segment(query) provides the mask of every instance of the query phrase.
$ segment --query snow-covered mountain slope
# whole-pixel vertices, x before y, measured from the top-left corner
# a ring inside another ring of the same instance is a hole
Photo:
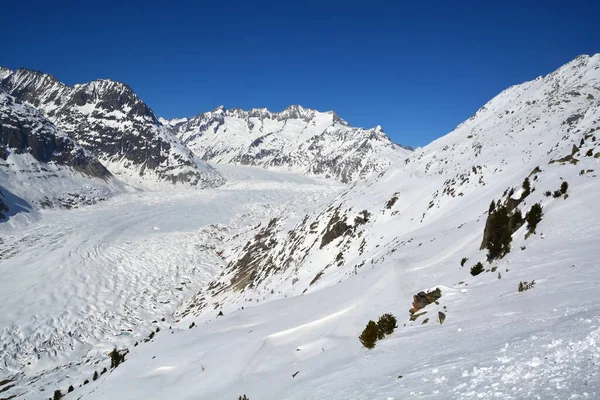
[[[41,208],[56,207],[72,208],[84,204],[89,204],[105,199],[122,187],[92,154],[85,150],[63,132],[59,130],[36,109],[20,102],[0,89],[0,189],[7,211],[3,213],[4,218],[15,215],[21,212],[32,213]]]
[[[172,393],[181,398],[235,398],[246,393],[250,399],[293,399],[600,398],[600,319],[598,249],[600,222],[596,208],[600,193],[600,55],[579,57],[548,76],[507,89],[481,108],[473,117],[448,134],[374,178],[357,183],[317,211],[308,214],[298,223],[275,218],[264,222],[253,231],[233,238],[214,249],[228,261],[228,267],[175,314],[183,321],[152,344],[132,350],[127,363],[82,393],[93,398],[162,398]],[[397,315],[399,328],[368,351],[357,339],[369,319],[375,320],[387,311]],[[491,257],[491,249],[480,249],[488,229],[501,236],[504,255]],[[512,217],[493,229],[491,221],[503,211]],[[534,204],[542,205],[542,220],[533,225]],[[423,302],[426,292],[439,288],[442,297]],[[528,222],[517,219],[517,209]],[[187,330],[192,321],[199,327]]]
[[[392,163],[407,156],[410,150],[392,142],[379,126],[372,129],[353,128],[333,112],[320,112],[295,105],[287,108],[283,112],[275,113],[263,108],[250,110],[232,109],[226,110],[223,106],[189,119],[161,120],[163,124],[173,130],[198,157],[215,162],[264,167],[270,169],[283,170],[333,178],[346,183],[367,177],[386,168]]]
[[[41,219],[27,225],[0,224],[0,378],[0,382],[9,379],[14,387],[0,394],[1,398],[19,394],[28,399],[46,399],[53,394],[57,382],[68,376],[81,382],[71,382],[76,386],[106,366],[105,355],[113,346],[133,348],[135,342],[141,343],[156,328],[165,329],[175,321],[171,316],[181,303],[220,272],[224,262],[213,250],[224,238],[250,229],[264,219],[305,213],[311,205],[339,190],[343,186],[294,174],[277,173],[249,167],[217,166],[228,181],[224,186],[197,191],[140,191],[121,194],[96,205],[68,211],[56,210],[46,211]]]
[[[331,274],[331,280],[337,281],[371,260],[373,252],[383,252],[382,246],[394,248],[428,225],[440,227],[443,220],[458,213],[467,221],[473,218],[485,223],[481,217],[491,200],[499,199],[508,187],[518,188],[523,180],[537,167],[575,176],[575,182],[588,182],[592,173],[585,172],[599,161],[595,156],[600,150],[594,132],[600,125],[600,55],[590,57],[582,56],[545,77],[507,89],[484,106],[472,117],[449,134],[421,149],[375,178],[355,185],[318,213],[309,216],[291,230],[278,227],[279,222],[264,223],[260,235],[240,249],[229,254],[231,262],[229,273],[216,282],[213,292],[223,299],[229,292],[223,288],[253,288],[245,295],[232,294],[238,302],[245,296],[255,298],[260,293],[265,296],[275,289],[273,279],[281,280],[286,287],[291,281],[304,282],[290,289],[297,295],[320,286],[307,284],[321,271],[319,282]],[[370,232],[381,224],[388,233],[382,236]],[[554,185],[543,190],[557,189],[565,176],[560,175]],[[216,300],[202,293],[209,305]],[[552,160],[566,160],[568,166],[561,162],[548,163]],[[584,162],[590,164],[585,167],[576,165]],[[572,155],[576,161],[569,163]]]
[[[286,174],[221,165],[230,183],[223,188],[167,196],[156,193],[131,194],[77,212],[79,219],[68,219],[58,210],[26,230],[0,231],[5,243],[0,293],[6,293],[0,301],[4,370],[6,394],[38,399],[74,386],[67,398],[98,399],[235,399],[245,394],[250,400],[311,399],[559,399],[600,397],[600,302],[597,297],[600,223],[596,208],[600,194],[600,55],[579,57],[546,77],[507,89],[448,135],[419,150],[375,176],[358,182],[329,199],[323,186]],[[368,351],[357,339],[368,322],[386,313],[394,313],[399,326]],[[111,370],[107,354],[115,344],[126,362]],[[542,206],[541,221],[534,220],[535,203]],[[489,258],[498,243],[503,253]],[[253,182],[256,173],[269,175]]]
[[[103,79],[71,87],[60,82],[51,75],[25,69],[20,69],[5,76],[0,82],[0,86],[18,99],[39,109],[58,127],[74,138],[85,148],[90,151],[115,175],[133,185],[144,187],[154,187],[166,183],[170,184],[181,183],[186,185],[203,187],[221,185],[223,180],[214,169],[194,156],[184,144],[159,122],[152,110],[136,96],[129,86],[122,83]]]

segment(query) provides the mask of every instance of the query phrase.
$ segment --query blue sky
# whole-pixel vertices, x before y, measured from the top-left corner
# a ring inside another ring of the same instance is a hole
[[[109,77],[127,83],[162,117],[192,116],[220,105],[245,108],[266,107],[276,112],[293,103],[324,111],[332,109],[354,126],[372,127],[379,124],[396,142],[419,147],[447,133],[499,92],[509,86],[547,74],[580,54],[600,52],[600,1],[541,1],[463,2],[339,1],[273,1],[125,2],[48,2],[22,0],[8,2],[2,6],[0,65],[12,68],[25,67],[49,73],[69,84]]]

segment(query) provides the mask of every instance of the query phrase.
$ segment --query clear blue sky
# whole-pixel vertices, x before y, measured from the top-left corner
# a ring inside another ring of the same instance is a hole
[[[159,115],[164,117],[191,116],[218,106],[249,108],[264,106],[276,112],[293,103],[324,111],[332,109],[354,126],[372,127],[379,124],[395,141],[412,146],[422,146],[450,131],[504,88],[548,73],[580,54],[600,52],[600,1],[492,1],[461,2],[443,1],[339,1],[205,1],[195,2],[161,1],[48,2],[19,0],[3,2],[2,8],[0,65],[12,68],[25,67],[49,73],[69,84],[109,77],[129,84]]]

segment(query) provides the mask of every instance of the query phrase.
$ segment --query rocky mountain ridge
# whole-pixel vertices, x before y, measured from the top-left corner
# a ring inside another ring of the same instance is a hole
[[[163,125],[168,126],[201,159],[213,162],[255,166],[271,169],[296,172],[336,179],[346,183],[367,177],[382,170],[394,162],[407,156],[413,149],[393,143],[379,126],[371,129],[354,128],[332,111],[322,112],[297,105],[293,105],[280,112],[273,112],[265,108],[243,110],[238,108],[230,109],[221,106],[191,118],[181,118],[170,120],[161,119]]]
[[[143,101],[139,99],[128,85],[108,79],[101,79],[86,83],[69,86],[59,81],[51,75],[26,69],[19,69],[13,72],[3,69],[1,75],[0,87],[16,98],[39,109],[58,127],[95,155],[113,174],[133,185],[144,187],[154,187],[157,183],[180,184],[202,187],[220,185],[224,181],[215,170],[194,156],[179,140],[160,124],[154,113]]]

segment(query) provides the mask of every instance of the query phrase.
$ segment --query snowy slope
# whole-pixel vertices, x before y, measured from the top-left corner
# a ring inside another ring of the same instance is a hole
[[[296,223],[284,219],[265,221],[250,234],[235,238],[218,249],[229,263],[226,269],[175,314],[184,320],[152,343],[133,350],[128,361],[92,388],[81,391],[87,398],[163,398],[171,394],[190,399],[236,398],[245,393],[250,399],[563,398],[600,398],[600,350],[600,306],[596,294],[600,281],[597,265],[600,225],[595,208],[600,195],[597,172],[600,154],[600,55],[579,57],[550,75],[507,89],[449,134],[374,178],[358,183],[321,208]],[[486,251],[480,249],[491,200],[507,205],[522,195],[521,184],[529,176],[533,191],[517,205],[524,215],[536,202],[543,206],[543,217],[534,234],[527,234],[527,223],[513,234],[510,253],[488,264]],[[398,317],[398,330],[368,351],[356,339],[368,320],[389,311]],[[421,310],[428,313],[411,321],[409,311],[416,293],[440,287],[442,298]],[[546,196],[567,181],[568,196]],[[479,261],[487,271],[472,277],[469,269]],[[532,289],[518,293],[519,282],[536,282]],[[438,311],[446,315],[443,325],[438,320]],[[192,320],[199,327],[187,329]]]
[[[293,174],[274,173],[253,168],[218,166],[229,182],[221,187],[195,191],[174,191],[170,193],[155,191],[125,193],[93,206],[67,211],[45,211],[42,219],[29,224],[0,224],[0,295],[0,382],[11,378],[16,386],[0,395],[4,397],[24,393],[27,399],[44,399],[51,396],[57,381],[81,377],[79,384],[86,378],[91,381],[93,371],[106,366],[105,355],[114,345],[132,347],[136,341],[141,343],[156,328],[166,329],[173,321],[172,314],[182,302],[218,274],[223,262],[214,250],[223,238],[251,228],[265,218],[307,212],[307,207],[342,187]]]
[[[275,113],[263,108],[250,110],[232,109],[226,110],[223,106],[189,119],[185,118],[169,120],[161,119],[162,123],[174,131],[198,157],[215,162],[257,166],[270,169],[290,171],[333,178],[346,183],[364,178],[382,170],[395,161],[403,159],[409,154],[410,150],[392,142],[379,126],[372,129],[352,128],[333,111],[321,112],[296,105],[286,108],[283,112]]]
[[[71,208],[103,200],[123,188],[100,163],[97,159],[64,133],[59,130],[37,110],[20,102],[0,89],[0,191],[8,209],[4,216],[9,217],[24,213],[35,214],[41,208],[56,207]],[[34,215],[19,215],[17,219],[23,218],[28,219]]]
[[[185,145],[160,123],[150,108],[136,96],[128,85],[108,79],[102,79],[71,87],[60,82],[51,75],[25,69],[20,69],[0,80],[0,87],[22,101],[40,109],[57,126],[77,140],[81,145],[93,153],[115,175],[133,185],[147,188],[182,183],[186,185],[203,187],[220,185],[224,182],[215,170],[194,156]]]
[[[600,192],[597,173],[600,161],[600,55],[579,57],[550,75],[505,90],[448,135],[396,162],[390,169],[345,188],[332,198],[330,187],[295,175],[218,165],[230,183],[221,188],[167,195],[159,193],[130,194],[80,211],[76,220],[57,210],[26,229],[0,230],[5,242],[0,293],[7,293],[0,304],[4,368],[0,372],[15,385],[5,393],[43,399],[73,384],[74,390],[67,398],[98,399],[236,399],[245,393],[250,400],[311,399],[559,399],[600,397],[600,303],[597,298],[600,225],[596,210]],[[543,206],[543,217],[532,234],[525,223],[512,234],[511,250],[504,257],[487,262],[487,250],[480,250],[492,202],[521,209],[523,216],[536,202]],[[367,322],[388,311],[398,317],[398,328],[367,351],[357,339]],[[441,298],[410,316],[415,294],[440,288]],[[126,354],[124,363],[113,370],[106,355],[113,345]],[[485,271],[474,277],[469,270],[480,261]],[[528,291],[518,292],[519,282],[536,282]],[[109,370],[94,382],[91,376],[106,366]],[[527,176],[532,189],[528,195],[521,187]],[[568,181],[566,194],[551,195]],[[39,282],[43,273],[45,289]]]

